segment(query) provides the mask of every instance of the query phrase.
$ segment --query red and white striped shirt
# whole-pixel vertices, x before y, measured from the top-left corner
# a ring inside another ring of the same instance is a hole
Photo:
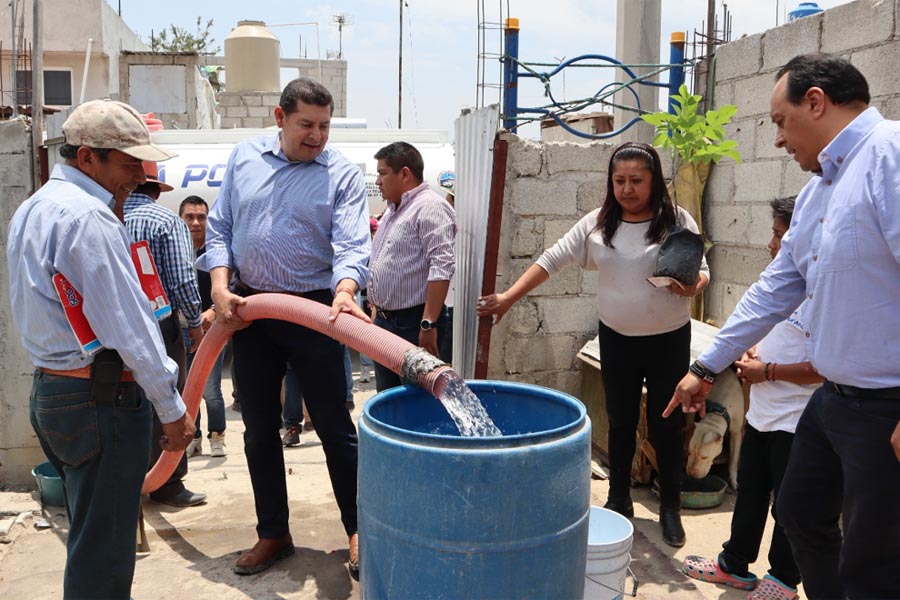
[[[452,207],[442,198],[430,189],[426,182],[403,194],[399,206],[388,202],[388,208],[381,220],[372,243],[372,254],[369,265],[368,295],[369,301],[379,308],[386,310],[399,310],[425,304],[428,282],[450,280],[455,270],[454,248],[456,231],[455,214]]]

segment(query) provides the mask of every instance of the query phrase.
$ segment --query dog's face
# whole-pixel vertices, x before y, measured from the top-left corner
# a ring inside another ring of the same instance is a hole
[[[704,418],[695,424],[695,428],[689,443],[686,471],[688,476],[699,479],[705,477],[709,472],[715,458],[722,453],[724,435],[728,424],[720,414],[708,413]]]

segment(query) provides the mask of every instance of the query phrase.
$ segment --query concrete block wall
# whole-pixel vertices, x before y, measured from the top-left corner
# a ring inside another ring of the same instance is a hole
[[[602,142],[586,144],[566,143],[539,143],[503,133],[509,145],[496,290],[505,290],[547,249],[561,237],[586,213],[599,206],[604,196],[608,164],[614,145]],[[581,388],[580,363],[576,357],[578,350],[597,333],[597,315],[595,301],[597,289],[596,274],[574,265],[563,270],[515,305],[501,322],[492,329],[488,378],[534,383],[579,396]]]
[[[30,128],[27,121],[21,118],[16,120],[0,123],[0,486],[35,483],[30,474],[31,468],[45,459],[29,421],[29,401],[33,368],[21,344],[21,339],[12,318],[6,256],[8,225],[16,209],[33,193]]]
[[[185,92],[186,106],[184,112],[162,112],[158,110],[153,110],[155,117],[161,120],[167,129],[192,129],[198,127],[198,120],[197,109],[199,100],[196,95],[197,81],[200,77],[197,69],[203,64],[204,56],[197,54],[167,53],[137,52],[135,53],[122,53],[119,62],[119,97],[123,102],[131,103],[131,91],[133,83],[138,86],[142,82],[132,82],[130,69],[131,65],[155,65],[159,66],[178,65],[185,67]],[[142,110],[151,110],[150,108],[138,107]]]
[[[237,128],[259,128],[275,126],[274,107],[278,105],[281,94],[280,92],[260,92],[245,91],[241,92],[220,92],[216,95],[218,104],[217,109],[221,119],[220,127],[224,129]]]
[[[888,119],[900,119],[900,81],[894,75],[900,60],[900,0],[857,0],[761,33],[744,37],[719,48],[715,64],[715,105],[736,104],[739,110],[727,132],[730,138],[738,141],[743,160],[739,165],[727,159],[713,168],[706,192],[705,228],[713,244],[708,256],[711,272],[711,283],[706,295],[707,318],[722,324],[747,289],[770,261],[766,245],[771,235],[771,215],[768,204],[771,199],[796,195],[813,175],[801,171],[795,162],[782,150],[774,147],[775,128],[769,117],[769,105],[776,72],[795,55],[810,52],[827,52],[847,58],[863,72],[869,82],[873,105]]]

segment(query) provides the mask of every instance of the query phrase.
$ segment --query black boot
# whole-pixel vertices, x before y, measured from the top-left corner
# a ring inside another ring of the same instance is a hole
[[[660,521],[662,528],[663,536],[663,541],[668,545],[675,547],[682,547],[685,543],[685,532],[682,525],[679,508],[660,508]]]
[[[632,499],[627,496],[623,498],[609,498],[604,506],[605,509],[611,510],[629,519],[634,518],[634,509]]]

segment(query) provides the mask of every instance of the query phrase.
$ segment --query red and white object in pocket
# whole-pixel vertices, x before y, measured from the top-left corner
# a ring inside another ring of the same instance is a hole
[[[143,240],[131,245],[132,260],[135,266],[141,287],[147,297],[158,322],[172,315],[172,308],[166,295],[147,241]]]
[[[58,273],[53,276],[52,280],[59,296],[68,322],[84,353],[88,355],[92,355],[101,350],[102,346],[83,313],[83,298],[67,279],[62,274]]]

